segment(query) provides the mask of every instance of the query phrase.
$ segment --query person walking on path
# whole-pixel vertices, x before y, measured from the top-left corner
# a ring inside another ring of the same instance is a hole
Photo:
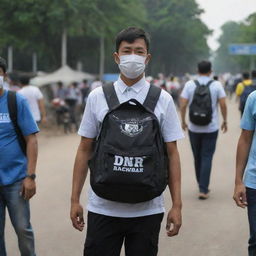
[[[66,96],[67,90],[68,89],[64,88],[63,84],[60,80],[58,83],[57,81],[57,89],[55,94],[55,98],[58,98],[62,100],[65,100]]]
[[[71,124],[74,124],[76,132],[78,129],[78,118],[77,109],[77,105],[81,103],[81,93],[79,88],[78,87],[78,83],[76,82],[72,82],[68,87],[66,93],[65,101],[68,106],[69,110],[70,120]]]
[[[90,187],[88,203],[87,234],[84,250],[84,256],[119,256],[123,242],[124,243],[126,255],[139,256],[143,255],[152,256],[157,256],[159,231],[164,212],[163,195],[158,196],[150,200],[137,203],[126,203],[109,200],[99,196]],[[145,79],[144,72],[145,66],[150,60],[148,35],[141,29],[130,27],[120,32],[116,38],[116,51],[114,55],[115,62],[119,65],[121,74],[119,78],[110,88],[118,101],[122,103],[132,102],[136,104],[143,104],[150,89],[150,85]],[[78,134],[82,137],[78,149],[74,166],[70,216],[74,227],[81,232],[85,228],[83,209],[79,199],[88,171],[88,162],[92,156],[94,140],[100,133],[100,126],[109,109],[104,93],[104,87],[98,87],[89,94],[80,128]],[[160,95],[155,107],[154,114],[157,118],[164,141],[167,148],[169,165],[169,175],[168,184],[172,199],[172,206],[167,215],[166,233],[169,237],[177,235],[181,226],[181,182],[180,163],[176,140],[183,138],[183,134],[173,100],[169,94],[163,90],[153,87],[160,91]],[[123,157],[115,154],[115,173],[122,175],[128,174],[127,178],[135,172],[143,174],[144,160],[148,157]],[[144,140],[140,136],[134,137],[143,131],[142,126],[131,119],[128,123],[124,123],[119,127],[127,140]],[[111,164],[112,155],[110,153],[106,161]],[[123,142],[119,141],[119,147]],[[117,198],[120,193],[116,192]],[[132,147],[131,151],[137,149]]]
[[[242,117],[245,105],[246,100],[248,96],[251,92],[250,88],[249,88],[252,84],[252,79],[251,81],[249,72],[244,72],[242,75],[243,79],[242,82],[239,83],[236,88],[236,95],[238,100],[239,98],[239,109]]]
[[[224,89],[220,82],[211,80],[210,76],[212,72],[211,67],[211,63],[208,61],[203,61],[198,64],[198,79],[194,81],[192,79],[186,83],[181,94],[180,103],[180,107],[182,124],[182,128],[185,130],[188,128],[189,137],[194,159],[196,178],[199,188],[199,199],[207,199],[209,196],[209,190],[210,176],[212,164],[212,161],[215,150],[219,127],[218,108],[218,104],[220,107],[223,120],[221,127],[221,130],[226,133],[227,129],[227,109],[225,100],[226,96]],[[199,102],[203,99],[199,98],[195,99],[198,103],[203,104],[197,109],[198,113],[194,113],[192,107],[195,103],[194,99],[200,89],[202,95],[208,96],[205,102]],[[209,117],[206,123],[203,119],[202,123],[196,121],[200,114],[204,119],[205,113],[200,113],[200,111],[209,103],[208,115]],[[190,119],[188,127],[185,119],[186,115],[186,109],[189,104],[189,113]]]
[[[237,147],[236,164],[236,172],[234,194],[233,198],[238,206],[242,208],[247,207],[249,224],[250,232],[249,244],[248,249],[248,255],[252,256],[256,255],[256,191],[256,169],[255,165],[256,149],[256,141],[255,132],[256,122],[255,118],[256,112],[256,90],[248,96],[243,115],[241,121],[240,126],[242,130],[238,143]]]
[[[39,131],[31,113],[27,101],[23,96],[16,94],[16,99],[17,113],[17,124],[21,132],[20,135],[16,132],[14,122],[11,117],[11,113],[9,107],[9,94],[13,93],[3,89],[3,81],[6,74],[6,61],[0,57],[0,153],[0,239],[0,256],[7,256],[6,252],[4,235],[5,223],[5,213],[7,207],[10,218],[18,238],[19,249],[21,256],[35,256],[34,239],[33,231],[30,222],[30,216],[29,201],[36,193],[35,173],[37,158],[37,144],[36,133]],[[19,136],[23,137],[27,149],[23,151],[19,143]]]
[[[26,98],[28,102],[34,118],[37,123],[41,123],[45,125],[47,123],[46,112],[43,96],[43,95],[39,89],[40,88],[34,87],[36,86],[29,85],[29,77],[25,76],[21,76],[20,79],[20,83],[22,88],[17,92],[22,95]]]

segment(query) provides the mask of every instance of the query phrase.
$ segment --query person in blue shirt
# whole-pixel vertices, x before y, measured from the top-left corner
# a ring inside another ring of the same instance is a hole
[[[238,143],[237,147],[236,166],[236,173],[234,194],[233,198],[238,206],[242,208],[247,207],[249,224],[250,230],[250,236],[248,250],[248,255],[251,256],[256,255],[256,188],[256,167],[255,163],[256,159],[256,135],[255,131],[256,123],[256,90],[248,96],[243,114],[240,125],[242,130]]]
[[[16,94],[17,104],[17,118],[18,124],[25,139],[27,147],[25,156],[19,144],[15,130],[9,115],[7,98],[8,92],[3,87],[4,82],[6,75],[6,63],[4,59],[0,57],[0,153],[0,237],[0,256],[7,256],[6,252],[4,236],[5,220],[5,213],[8,208],[10,219],[17,235],[21,256],[35,256],[34,239],[33,231],[30,222],[30,218],[29,199],[33,197],[36,192],[35,173],[38,151],[36,134],[39,130],[33,118],[26,100],[23,96]]]

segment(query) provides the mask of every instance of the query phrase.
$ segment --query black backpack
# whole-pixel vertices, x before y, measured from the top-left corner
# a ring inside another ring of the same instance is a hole
[[[195,81],[196,87],[194,93],[192,101],[189,107],[189,117],[191,122],[196,125],[203,126],[207,125],[211,122],[212,118],[212,103],[210,89],[209,87],[213,80],[209,81],[206,85],[200,85],[200,84],[196,79]]]
[[[15,130],[19,144],[25,156],[26,156],[26,142],[24,137],[18,124],[17,117],[17,106],[16,93],[13,91],[8,91],[7,94],[8,92],[7,98],[9,115]]]
[[[244,85],[244,89],[240,97],[240,100],[239,109],[243,111],[246,103],[246,101],[250,93],[252,93],[255,89],[256,91],[256,84],[253,84],[248,86]]]
[[[129,100],[121,104],[119,102],[113,85],[103,86],[104,94],[109,107],[109,110],[103,120],[99,136],[96,140],[95,150],[92,158],[89,162],[90,172],[90,181],[93,191],[99,196],[109,200],[126,203],[137,203],[147,201],[161,195],[166,187],[168,179],[168,158],[165,144],[162,137],[159,121],[155,115],[154,110],[160,95],[161,89],[151,85],[147,96],[143,105],[134,99]]]

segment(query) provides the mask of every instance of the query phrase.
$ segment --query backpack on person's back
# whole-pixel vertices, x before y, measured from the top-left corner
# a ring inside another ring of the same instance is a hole
[[[189,107],[189,117],[191,122],[196,125],[203,126],[207,125],[211,122],[212,118],[212,103],[210,89],[210,85],[213,81],[214,80],[210,80],[206,85],[200,85],[200,84],[196,79],[195,81],[196,87],[194,93],[192,101]]]
[[[246,101],[250,93],[252,93],[255,89],[256,91],[256,83],[249,85],[245,86],[247,85],[243,84],[244,88],[242,94],[240,96],[240,102],[239,109],[243,111],[244,107],[245,107]]]
[[[154,110],[160,95],[161,89],[151,85],[148,94],[142,106],[135,98],[121,104],[119,102],[113,85],[102,86],[109,109],[102,123],[100,133],[97,139],[93,156],[89,162],[91,187],[96,194],[101,197],[109,200],[127,203],[137,203],[147,201],[161,195],[166,187],[168,179],[168,159],[164,141],[162,137],[160,125],[158,120],[154,113]]]

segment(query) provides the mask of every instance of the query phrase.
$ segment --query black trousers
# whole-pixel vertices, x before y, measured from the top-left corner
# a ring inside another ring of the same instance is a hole
[[[104,215],[88,212],[87,225],[87,235],[84,248],[84,256],[119,256],[123,244],[124,242],[126,256],[156,256],[158,251],[158,241],[161,224],[164,213],[154,215],[132,218],[124,218],[104,216]]]

